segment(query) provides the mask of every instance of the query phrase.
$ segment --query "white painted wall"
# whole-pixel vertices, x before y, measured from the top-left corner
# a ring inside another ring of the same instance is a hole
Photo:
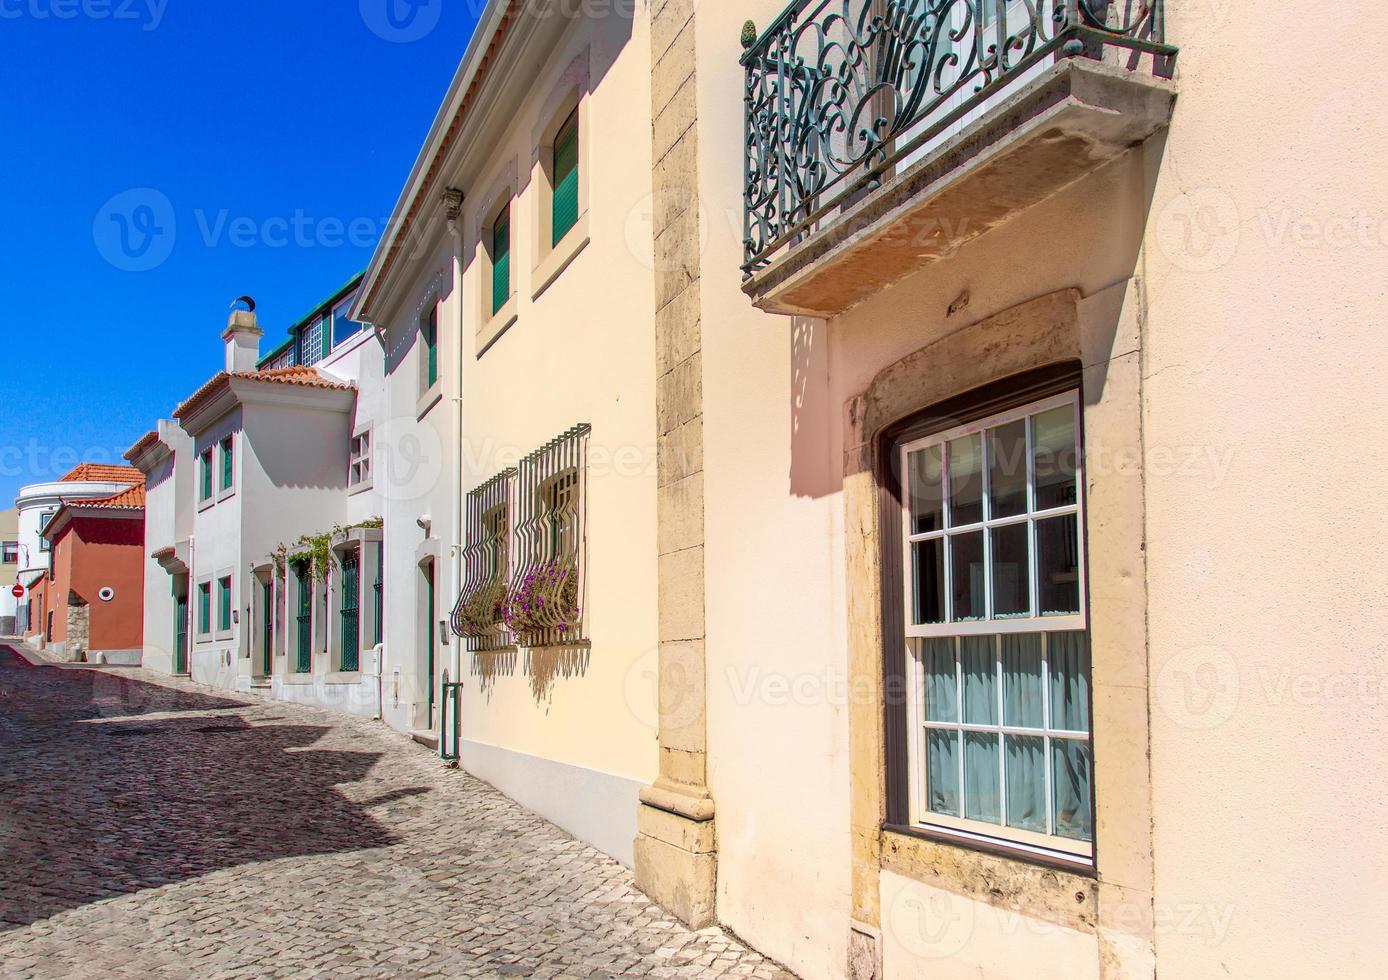
[[[157,429],[161,443],[166,447],[164,458],[146,476],[144,603],[144,638],[143,667],[163,673],[172,673],[174,669],[175,615],[175,578],[151,557],[154,553],[187,541],[193,530],[194,494],[193,476],[196,460],[192,452],[192,441],[174,420],[159,420]]]

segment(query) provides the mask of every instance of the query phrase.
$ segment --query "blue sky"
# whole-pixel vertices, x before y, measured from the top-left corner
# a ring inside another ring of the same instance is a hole
[[[221,366],[220,332],[232,300],[245,292],[257,298],[267,351],[308,308],[365,265],[475,26],[481,0],[334,0],[330,3],[259,0],[0,0],[0,135],[0,215],[0,283],[4,320],[0,338],[0,508],[10,505],[19,486],[57,476],[81,459],[110,462]]]

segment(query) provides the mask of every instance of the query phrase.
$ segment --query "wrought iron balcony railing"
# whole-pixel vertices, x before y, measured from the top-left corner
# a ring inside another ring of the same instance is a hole
[[[1165,43],[1163,0],[795,0],[759,39],[745,36],[746,103],[745,274],[748,278],[815,230],[821,221],[947,139],[996,96],[1060,58],[1085,57],[1113,62],[1135,72],[1147,64],[1154,75],[1170,78],[1177,49]]]

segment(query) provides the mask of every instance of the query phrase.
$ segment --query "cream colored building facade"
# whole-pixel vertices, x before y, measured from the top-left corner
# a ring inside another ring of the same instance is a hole
[[[492,3],[488,8],[397,207],[394,239],[386,239],[366,274],[358,316],[376,325],[402,359],[418,355],[426,332],[436,324],[446,403],[436,413],[458,425],[459,474],[449,473],[456,527],[504,527],[499,539],[464,534],[440,557],[450,568],[437,593],[437,614],[445,619],[502,579],[517,586],[543,566],[568,569],[575,591],[571,620],[524,636],[501,627],[492,610],[486,636],[452,635],[444,668],[463,688],[443,695],[435,723],[445,754],[460,754],[462,766],[622,862],[632,865],[639,791],[655,777],[656,577],[656,416],[649,230],[631,225],[648,196],[650,161],[645,125],[630,112],[649,103],[649,42],[645,19],[539,16],[531,9]]]
[[[1388,954],[1365,917],[1345,910],[1384,875],[1378,773],[1382,536],[1348,519],[1348,489],[1361,483],[1382,442],[1375,312],[1383,304],[1377,90],[1362,102],[1344,25],[1310,33],[1293,9],[1079,3],[950,5],[948,22],[897,20],[835,46],[832,11],[867,12],[871,4],[658,1],[573,20],[490,2],[366,276],[356,315],[377,325],[402,365],[431,328],[450,405],[460,476],[452,488],[450,680],[431,725],[462,766],[636,869],[638,883],[692,925],[721,924],[803,977],[1374,976]],[[918,122],[862,78],[923,62],[947,73],[1007,50],[1010,70],[974,99],[973,77],[944,94],[918,66],[890,76],[894,91],[939,100]],[[846,88],[812,84],[806,67],[846,65]],[[1293,91],[1287,64],[1316,64],[1319,82]],[[410,577],[435,554],[425,546],[386,573]],[[833,164],[886,139],[875,166]],[[557,206],[562,181],[577,172],[571,212]],[[902,31],[947,31],[932,49]],[[515,597],[544,599],[548,622]]]

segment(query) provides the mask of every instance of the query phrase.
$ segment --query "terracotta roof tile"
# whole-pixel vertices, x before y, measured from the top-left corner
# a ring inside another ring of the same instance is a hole
[[[124,454],[124,458],[128,460],[132,460],[140,455],[150,448],[159,441],[159,434],[157,430],[152,430],[143,436]]]
[[[355,391],[355,384],[330,378],[311,366],[293,366],[282,368],[230,373],[221,371],[175,410],[174,418],[180,421],[194,412],[229,385],[233,380],[285,384],[326,390]]]
[[[111,482],[132,484],[143,483],[144,475],[135,467],[87,463],[83,463],[61,478],[60,482]]]
[[[140,483],[112,496],[96,499],[67,501],[64,506],[74,508],[115,509],[122,509],[133,510],[144,509],[146,504],[146,491],[144,483]]]

